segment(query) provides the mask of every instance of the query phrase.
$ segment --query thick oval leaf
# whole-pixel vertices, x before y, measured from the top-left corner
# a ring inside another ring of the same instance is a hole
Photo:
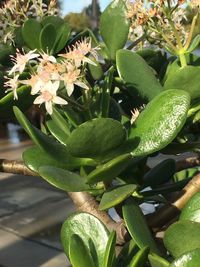
[[[129,31],[130,23],[126,16],[126,8],[125,1],[121,0],[113,0],[109,6],[105,9],[101,16],[100,23],[100,32],[105,43],[108,49],[110,58],[115,61],[116,51],[119,49],[123,48],[127,41]]]
[[[105,251],[106,253],[106,246],[108,241],[109,235],[108,231],[104,225],[94,216],[88,213],[80,212],[82,213],[77,213],[73,214],[66,220],[62,226],[61,231],[61,240],[66,254],[69,255],[69,247],[71,236],[76,233],[83,241],[88,248],[91,254],[96,267],[100,267],[103,266]]]
[[[176,258],[176,257],[180,257],[181,255],[197,248],[200,248],[200,237],[199,239],[200,233],[200,224],[196,222],[188,221],[180,221],[173,224],[169,227],[165,233],[164,240],[164,244],[167,249],[170,253],[172,255]]]
[[[167,159],[158,164],[144,175],[143,179],[144,181],[144,186],[152,186],[150,187],[155,188],[158,186],[163,184],[167,182],[171,179],[176,171],[176,167],[175,160],[173,159]]]
[[[181,222],[183,220],[188,220],[200,223],[200,192],[199,192],[192,196],[192,197],[187,203],[184,207],[181,213],[180,218]]]
[[[35,19],[29,18],[31,19],[26,20],[22,28],[22,35],[25,42],[27,46],[31,49],[39,49],[40,47],[39,37],[42,29],[42,25]]]
[[[118,175],[132,163],[133,159],[131,155],[132,154],[125,154],[117,157],[98,167],[88,175],[87,180],[89,184],[94,184],[101,181],[108,182],[117,177],[117,175]]]
[[[70,35],[70,28],[68,24],[66,23],[65,23],[57,29],[56,35],[56,39],[54,45],[53,50],[55,54],[59,52],[65,47]],[[54,23],[53,25],[55,26]]]
[[[55,26],[56,29],[60,28],[65,22],[64,19],[63,19],[58,16],[57,16],[51,15],[53,16],[46,16],[42,18],[41,22],[42,26],[46,26],[47,24],[51,24]]]
[[[87,191],[91,188],[84,182],[86,182],[84,178],[81,177],[77,174],[60,168],[49,166],[43,166],[39,168],[39,175],[43,178],[48,182],[54,186],[62,190],[69,192],[76,192]]]
[[[109,237],[106,247],[106,249],[104,257],[104,263],[103,267],[114,267],[115,265],[116,255],[115,251],[116,241],[116,232],[112,232]]]
[[[83,241],[78,235],[75,234],[71,236],[71,237],[69,245],[69,258],[71,263],[73,267],[95,267],[95,265],[89,250],[88,248]]]
[[[131,195],[137,189],[137,185],[133,184],[126,184],[128,185],[123,185],[112,189],[104,193],[101,199],[101,201],[99,207],[100,210],[105,210],[115,206],[119,204]]]
[[[118,72],[120,76],[126,83],[131,84],[137,89],[140,96],[147,99],[147,100],[151,100],[163,90],[162,86],[160,84],[156,78],[152,70],[141,56],[134,52],[126,50],[118,50],[116,60]]]
[[[178,258],[173,261],[169,266],[170,267],[199,267],[200,261],[200,248],[196,249],[184,254]]]
[[[31,88],[27,86],[22,86],[17,89],[18,100],[14,100],[14,96],[13,92],[11,92],[6,95],[1,99],[0,100],[0,118],[9,118],[14,117],[13,106],[17,106],[21,108],[23,112],[24,111],[27,110],[32,104],[34,100],[35,97],[30,94],[31,90]]]
[[[148,256],[151,266],[152,267],[169,267],[169,265],[170,263],[165,259],[156,254],[152,253]]]
[[[147,246],[149,247],[151,252],[159,253],[158,249],[154,240],[148,227],[144,216],[140,208],[136,202],[133,198],[131,198],[127,200],[125,204],[122,208],[123,213],[123,217],[125,221],[127,227],[130,234],[136,243],[140,248],[143,248]]]
[[[170,75],[168,75],[167,80],[166,80],[164,85],[165,89],[169,89],[174,88],[184,90],[190,94],[192,100],[200,97],[200,92],[199,88],[200,80],[200,67],[194,66],[186,66],[184,67],[178,68],[174,73],[170,72]]]
[[[141,267],[145,266],[146,261],[147,262],[149,251],[149,247],[145,247],[141,249],[137,252],[137,253],[133,258],[130,264],[130,267]]]
[[[55,159],[56,161],[60,161],[64,163],[70,169],[76,168],[80,166],[88,161],[88,163],[92,161],[91,160],[85,159],[80,159],[72,157],[69,153],[66,147],[59,143],[55,141],[50,137],[44,134],[38,129],[32,125],[31,124],[20,110],[16,107],[14,107],[14,112],[17,119],[21,125],[33,141],[39,148],[45,152],[51,157]]]
[[[67,121],[62,115],[59,111],[59,110],[54,107],[53,110],[53,112],[51,116],[52,119],[57,126],[58,127],[67,135],[69,136],[70,135],[70,131],[69,127],[67,123]]]
[[[36,146],[32,146],[34,147],[29,148],[24,151],[22,156],[23,158],[23,160],[28,168],[37,173],[38,173],[39,168],[42,166],[49,166],[56,167],[60,168],[67,169],[70,167],[65,163],[63,163],[63,162],[51,157],[46,153],[42,150]]]
[[[67,144],[70,152],[73,156],[82,157],[88,157],[95,158],[99,156],[103,156],[107,152],[117,147],[122,144],[126,137],[126,132],[122,125],[118,121],[108,118],[97,118],[86,122],[82,124],[73,131],[67,141]]]
[[[155,152],[160,150],[169,144],[176,136],[179,132],[183,126],[186,120],[189,107],[190,103],[190,99],[189,94],[184,91],[180,90],[171,89],[163,92],[156,97],[147,105],[145,109],[139,116],[136,121],[132,126],[130,133],[129,140],[127,141],[131,142],[131,140],[139,139],[140,141],[138,146],[132,152],[134,156],[144,156]]]
[[[39,40],[41,49],[45,52],[51,54],[55,53],[54,52],[53,50],[56,39],[56,31],[55,26],[51,24],[48,24],[44,26],[40,34]]]

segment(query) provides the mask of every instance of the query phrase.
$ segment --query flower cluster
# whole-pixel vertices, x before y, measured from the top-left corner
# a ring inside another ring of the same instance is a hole
[[[1,19],[0,26],[0,42],[7,43],[8,41],[13,42],[14,32],[15,29],[23,24],[23,22],[29,18],[34,18],[39,19],[45,16],[50,15],[57,15],[58,13],[57,4],[56,0],[50,0],[49,5],[47,5],[41,0],[8,0],[3,6],[0,10],[0,15]]]
[[[36,53],[36,50],[30,51],[26,54],[17,50],[16,56],[11,58],[14,64],[12,68],[9,70],[7,80],[5,84],[7,91],[13,90],[14,98],[18,100],[17,89],[20,84],[31,86],[31,94],[37,96],[33,104],[40,104],[45,103],[45,107],[48,113],[52,115],[52,107],[53,103],[63,105],[67,104],[66,100],[57,95],[60,90],[66,87],[67,97],[71,96],[74,90],[74,86],[76,85],[86,90],[90,89],[84,76],[84,69],[85,63],[96,65],[94,61],[97,59],[97,52],[98,48],[92,48],[90,39],[86,39],[79,41],[71,48],[69,47],[65,54],[60,54],[58,58],[44,53]],[[31,76],[26,80],[21,80],[20,75],[27,69]],[[94,60],[88,58],[89,54]]]
[[[139,37],[145,34],[150,42],[161,46],[163,46],[177,55],[178,51],[183,49],[184,45],[189,42],[188,40],[191,36],[189,27],[186,27],[184,22],[187,20],[186,15],[186,8],[187,0],[151,0],[147,1],[141,0],[137,0],[133,1],[129,0],[127,3],[127,17],[131,19],[132,25],[132,33],[135,37]],[[199,4],[199,0],[194,0],[190,3],[192,7],[197,7]]]

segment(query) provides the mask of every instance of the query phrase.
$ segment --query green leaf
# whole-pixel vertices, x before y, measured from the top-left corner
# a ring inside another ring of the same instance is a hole
[[[199,46],[200,42],[200,34],[197,34],[193,40],[192,39],[192,44],[191,42],[189,49],[188,47],[187,53],[191,53],[192,52]]]
[[[88,64],[88,68],[93,79],[95,80],[99,80],[103,75],[103,71],[101,65],[98,61],[95,60],[91,57],[90,59],[94,61],[96,65],[97,66],[91,65],[93,64]]]
[[[123,213],[123,217],[125,221],[126,225],[131,236],[136,243],[140,248],[143,248],[147,246],[149,247],[151,252],[159,253],[155,242],[148,227],[144,216],[140,208],[136,202],[133,198],[131,198],[127,200],[125,204],[122,208]]]
[[[146,261],[147,262],[149,251],[149,247],[145,247],[141,249],[137,252],[137,253],[133,258],[129,266],[132,267],[141,267],[145,266]]]
[[[132,239],[124,245],[117,258],[117,266],[123,267],[127,267],[130,263],[132,259],[136,254],[139,250],[139,248],[138,247],[133,239]]]
[[[184,67],[179,68],[175,71],[170,73],[167,78],[164,85],[165,89],[169,89],[174,88],[183,90],[189,93],[191,97],[192,100],[200,97],[200,92],[199,88],[200,80],[200,67],[194,66],[186,66]]]
[[[143,179],[144,181],[144,186],[151,186],[152,188],[156,188],[156,187],[165,183],[169,181],[173,176],[176,170],[176,166],[175,161],[174,159],[166,159],[158,164],[144,175]]]
[[[40,34],[39,40],[41,49],[45,52],[51,54],[55,53],[54,52],[53,50],[56,39],[56,31],[55,26],[51,24],[48,24],[44,26]]]
[[[100,23],[100,32],[105,43],[109,51],[110,57],[113,60],[115,60],[116,52],[119,49],[123,48],[127,42],[130,24],[130,23],[126,16],[126,8],[125,1],[121,0],[115,0],[111,2],[111,3],[104,11],[101,16]]]
[[[66,23],[63,24],[63,25],[58,28],[56,32],[57,34],[56,33],[56,38],[53,49],[54,53],[57,54],[59,52],[65,47],[70,35],[70,28],[68,24]],[[53,25],[55,26],[54,23]]]
[[[78,235],[74,234],[71,237],[69,245],[69,258],[71,263],[73,267],[95,267],[95,265],[89,250],[88,248],[83,241]]]
[[[89,184],[94,184],[101,181],[108,182],[117,177],[117,175],[118,175],[132,163],[133,159],[131,155],[132,154],[125,154],[123,155],[117,156],[117,157],[98,167],[87,176],[87,180]]]
[[[198,248],[196,249],[191,251],[184,254],[178,258],[173,261],[169,266],[170,267],[199,267],[200,259],[200,249]]]
[[[0,100],[0,118],[10,118],[14,117],[13,108],[13,106],[17,106],[21,108],[23,112],[24,111],[27,110],[32,104],[34,100],[35,97],[30,94],[31,90],[32,89],[28,86],[22,86],[17,89],[18,100],[14,100],[14,95],[13,91],[10,92],[1,99]]]
[[[113,267],[115,266],[116,256],[115,250],[116,242],[116,233],[114,230],[110,235],[107,243],[105,252],[104,259],[103,267]]]
[[[39,168],[39,173],[41,177],[54,186],[62,190],[69,192],[76,192],[87,191],[91,188],[84,182],[86,182],[84,178],[79,176],[78,174],[60,168],[49,166],[43,166]]]
[[[63,19],[58,16],[50,15],[52,16],[46,16],[42,18],[41,23],[43,27],[47,25],[47,24],[51,24],[55,26],[56,29],[60,28],[65,22],[64,19]]]
[[[190,103],[190,99],[189,94],[181,90],[171,89],[163,92],[153,99],[146,107],[139,116],[136,121],[132,126],[129,137],[128,141],[129,143],[133,142],[137,139],[140,140],[139,144],[132,152],[134,156],[144,156],[155,152],[160,150],[169,144],[177,135],[183,126],[186,120],[189,107]]]
[[[53,112],[51,116],[52,119],[57,126],[58,127],[67,135],[69,136],[70,135],[70,131],[69,127],[67,123],[67,121],[62,115],[58,109],[54,107],[53,110]]]
[[[191,197],[191,198],[187,203],[182,210],[180,217],[180,220],[188,220],[200,223],[200,192],[197,192],[196,194]]]
[[[175,174],[173,178],[175,182],[184,180],[189,178],[191,179],[192,177],[200,172],[200,167],[192,167],[194,168],[189,168],[178,172],[176,173]]]
[[[70,152],[73,156],[82,157],[88,157],[95,158],[103,155],[109,151],[114,149],[124,142],[126,136],[126,132],[122,125],[118,121],[108,118],[96,118],[98,119],[93,119],[84,123],[79,126],[73,131],[68,139],[67,144]]]
[[[30,123],[21,111],[16,107],[14,107],[14,112],[17,119],[29,136],[38,147],[45,152],[51,157],[57,161],[60,161],[66,164],[66,165],[69,169],[73,169],[85,164],[85,162],[87,166],[88,159],[83,159],[73,158],[69,153],[67,147],[55,141],[55,140],[48,136],[44,134],[38,129],[30,124]]]
[[[200,248],[200,237],[199,239],[200,233],[200,224],[196,222],[188,221],[180,221],[173,224],[166,230],[164,238],[164,244],[167,249],[170,253],[172,255],[176,258],[176,257],[180,257],[181,255],[197,248]]]
[[[10,55],[13,55],[15,52],[15,48],[14,50],[13,46],[2,45],[1,43],[0,56],[0,63],[4,66],[10,66],[11,64],[11,60]]]
[[[127,84],[132,84],[137,90],[141,97],[146,98],[148,99],[146,100],[151,100],[160,93],[163,89],[162,87],[155,76],[152,69],[150,68],[143,58],[136,53],[131,51],[125,50],[119,50],[117,53],[116,61],[117,65],[117,69],[120,76]]]
[[[153,253],[152,253],[148,255],[149,259],[150,262],[151,266],[152,267],[169,267],[169,265],[170,263],[166,260],[158,255]]]
[[[105,210],[115,206],[119,204],[131,195],[137,189],[137,185],[133,184],[127,184],[129,185],[124,185],[117,187],[114,188],[104,193],[101,199],[101,201],[99,207],[100,210]]]
[[[56,159],[51,157],[46,153],[42,150],[36,146],[34,146],[29,148],[24,151],[22,156],[23,158],[23,160],[28,168],[37,173],[38,173],[39,168],[42,166],[49,166],[61,168],[69,168],[69,166],[64,162],[57,160]]]
[[[29,18],[31,19],[26,20],[24,24],[23,23],[22,31],[22,35],[25,42],[28,47],[33,50],[34,49],[40,49],[40,45],[39,38],[42,28],[42,25],[35,19]]]
[[[61,143],[65,145],[66,145],[68,137],[69,137],[69,135],[62,131],[62,129],[58,127],[59,126],[55,123],[56,122],[52,120],[48,120],[46,123],[47,126],[51,134]]]
[[[69,216],[62,226],[61,231],[61,239],[64,250],[67,255],[69,255],[69,248],[71,236],[76,233],[83,241],[88,248],[91,254],[96,267],[100,267],[103,266],[105,251],[106,253],[106,245],[108,241],[109,235],[108,231],[101,221],[94,216],[88,213],[81,212],[79,213],[75,213]]]

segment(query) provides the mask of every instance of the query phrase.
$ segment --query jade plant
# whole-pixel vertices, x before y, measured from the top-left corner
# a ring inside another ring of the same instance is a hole
[[[57,188],[66,191],[78,210],[69,216],[63,224],[61,230],[61,241],[65,252],[73,267],[141,267],[145,266],[160,267],[198,267],[200,260],[200,189],[200,148],[199,131],[200,109],[200,57],[194,53],[200,42],[200,36],[196,30],[199,24],[199,1],[162,0],[148,1],[139,0],[133,1],[113,0],[101,15],[99,34],[95,35],[88,29],[79,33],[72,33],[67,23],[59,16],[45,16],[39,19],[27,18],[18,29],[21,34],[16,35],[11,46],[13,52],[10,57],[0,57],[1,75],[5,90],[0,93],[0,118],[5,119],[15,117],[35,144],[22,154],[23,161],[10,164],[9,160],[1,160],[1,171],[39,176]],[[39,105],[42,121],[39,129],[31,124],[24,112],[33,105]],[[194,152],[196,157],[176,161],[171,157],[184,152]],[[186,4],[195,11],[191,26],[186,23]],[[151,203],[154,212],[145,214],[144,205]],[[168,155],[165,160],[158,161],[160,154]],[[153,167],[148,163],[152,161],[160,162]],[[6,54],[2,47],[0,54]]]

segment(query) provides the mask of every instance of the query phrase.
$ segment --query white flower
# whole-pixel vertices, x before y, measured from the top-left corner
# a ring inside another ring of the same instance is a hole
[[[20,75],[16,75],[12,78],[4,77],[8,79],[8,81],[3,84],[7,87],[10,87],[10,89],[7,89],[6,92],[11,91],[13,91],[14,96],[14,100],[15,98],[17,101],[18,97],[17,93],[17,89],[19,82],[18,80],[19,76]]]
[[[54,82],[50,81],[46,83],[45,83],[43,88],[41,89],[40,94],[36,99],[35,98],[34,104],[38,104],[40,105],[43,103],[45,103],[45,107],[47,111],[50,115],[53,113],[53,108],[52,110],[53,103],[57,104],[64,105],[68,104],[68,102],[60,97],[59,98],[56,94],[59,87],[59,83],[61,83],[58,81]]]
[[[31,88],[31,94],[34,95],[38,93],[41,89],[43,87],[44,83],[38,74],[34,74],[36,75],[32,75],[30,79],[24,80],[19,81],[23,84],[31,86],[32,90]]]
[[[73,93],[74,89],[74,85],[77,85],[85,89],[89,89],[87,85],[82,82],[78,79],[80,74],[80,70],[78,69],[71,69],[71,67],[68,67],[68,71],[67,72],[62,74],[61,79],[62,80],[64,81],[64,84],[66,88],[69,97]]]
[[[49,62],[53,63],[57,63],[56,58],[54,56],[50,55],[46,54],[48,53],[43,52],[42,54],[41,52],[41,57],[43,57],[38,60],[44,65]]]
[[[9,70],[9,75],[10,75],[16,72],[22,73],[24,70],[26,65],[29,61],[30,60],[36,58],[40,56],[39,54],[35,53],[36,49],[28,52],[27,54],[21,54],[19,50],[17,49],[16,57],[12,56],[11,57],[11,58],[14,63],[14,65],[10,71]]]

